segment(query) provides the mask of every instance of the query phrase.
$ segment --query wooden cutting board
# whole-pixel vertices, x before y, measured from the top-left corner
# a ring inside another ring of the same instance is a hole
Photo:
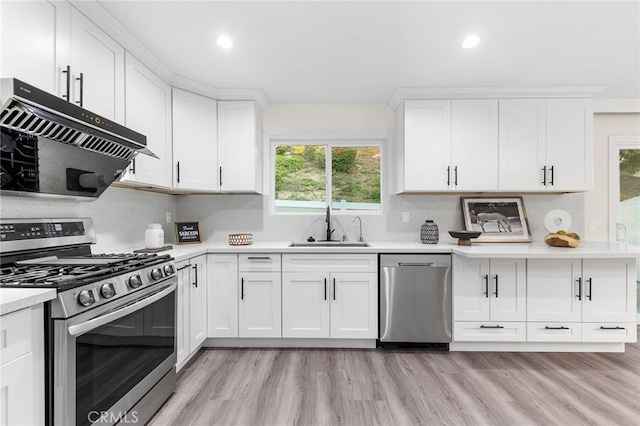
[[[580,241],[568,236],[554,233],[550,233],[545,236],[544,240],[547,245],[557,247],[567,247],[574,248],[579,246]]]

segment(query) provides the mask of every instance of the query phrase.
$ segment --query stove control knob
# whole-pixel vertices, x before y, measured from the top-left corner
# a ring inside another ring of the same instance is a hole
[[[116,293],[114,286],[110,283],[106,283],[101,286],[100,292],[102,296],[103,297],[107,299],[112,298]]]
[[[165,275],[168,276],[174,273],[175,271],[173,265],[165,265],[163,268]]]
[[[77,295],[77,300],[80,305],[84,307],[87,307],[91,305],[95,302],[95,299],[93,293],[89,290],[83,290]]]
[[[128,283],[130,287],[135,288],[140,287],[142,284],[142,280],[140,276],[138,275],[133,275],[128,279]]]
[[[160,268],[156,268],[151,271],[151,278],[154,280],[158,280],[162,278],[163,276],[162,271]]]

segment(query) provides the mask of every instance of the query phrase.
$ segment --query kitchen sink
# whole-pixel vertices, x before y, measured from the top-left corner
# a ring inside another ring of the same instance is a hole
[[[288,247],[370,247],[369,243],[363,242],[337,241],[316,241],[310,242],[304,241],[306,242],[292,242]]]

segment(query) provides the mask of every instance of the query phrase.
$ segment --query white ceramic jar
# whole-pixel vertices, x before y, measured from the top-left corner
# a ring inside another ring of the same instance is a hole
[[[160,224],[156,223],[150,223],[148,227],[145,232],[145,247],[148,249],[153,249],[160,248],[164,246],[164,232]]]

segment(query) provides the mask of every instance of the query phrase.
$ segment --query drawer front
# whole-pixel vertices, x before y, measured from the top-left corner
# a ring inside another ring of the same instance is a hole
[[[637,327],[636,323],[582,323],[582,342],[636,342],[637,338]]]
[[[527,325],[527,341],[532,342],[581,342],[582,323],[556,323],[534,322],[529,322]]]
[[[238,259],[239,269],[240,272],[281,272],[281,254],[267,253],[259,253],[257,254],[240,254]]]
[[[377,259],[377,255],[359,254],[326,254],[283,254],[283,271],[292,272],[377,272],[378,266]]]
[[[526,341],[526,322],[477,322],[455,321],[454,326],[453,341],[458,342],[466,341],[471,342],[522,342]]]
[[[31,338],[32,328],[32,309],[27,308],[4,315],[0,318],[0,366],[32,351],[32,342]]]

